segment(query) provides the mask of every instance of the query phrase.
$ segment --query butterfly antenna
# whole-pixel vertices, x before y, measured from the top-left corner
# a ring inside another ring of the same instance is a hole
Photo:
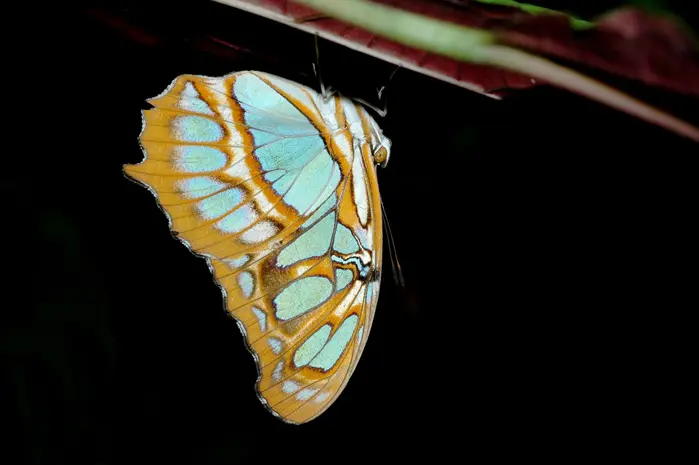
[[[369,103],[362,99],[356,98],[354,100],[358,101],[378,114],[382,118],[387,115],[387,97],[384,97],[387,95],[386,90],[387,92],[388,85],[395,74],[402,67],[399,63],[394,70],[393,70],[385,84],[381,88],[377,89],[379,101],[381,102],[383,99],[383,109],[379,108]]]
[[[379,100],[382,100],[382,98],[387,89],[390,82],[399,69],[402,67],[399,63],[390,75],[385,85],[378,89],[378,96]],[[385,97],[384,99],[383,97],[384,104],[384,108],[383,113],[386,114],[387,112],[387,97]]]
[[[383,218],[386,225],[390,262],[391,262],[394,281],[399,287],[405,287],[405,283],[401,267],[398,258],[394,240],[390,225],[383,201],[384,200],[380,199]]]
[[[319,37],[317,31],[314,35],[315,55],[315,62],[313,65],[314,72],[318,79],[321,91],[321,94],[326,102],[329,98],[334,92],[330,87],[326,88],[323,81],[322,76],[320,64],[320,60]]]

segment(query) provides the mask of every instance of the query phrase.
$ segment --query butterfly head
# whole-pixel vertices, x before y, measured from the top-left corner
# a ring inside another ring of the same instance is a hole
[[[390,158],[391,146],[392,145],[391,140],[384,135],[376,123],[372,119],[372,133],[371,137],[372,143],[372,150],[374,161],[383,168],[385,168]]]

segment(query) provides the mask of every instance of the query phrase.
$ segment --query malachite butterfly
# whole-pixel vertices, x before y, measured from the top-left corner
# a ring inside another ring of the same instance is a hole
[[[382,215],[375,166],[387,163],[392,145],[363,106],[337,94],[327,98],[308,87],[263,72],[243,71],[220,77],[181,75],[161,94],[147,101],[155,108],[144,111],[140,141],[146,158],[139,164],[125,166],[125,174],[149,188],[168,217],[172,231],[193,252],[204,257],[224,295],[227,309],[237,321],[258,366],[257,395],[265,406],[282,420],[300,425],[321,415],[338,398],[356,367],[368,338],[378,300],[382,254]]]

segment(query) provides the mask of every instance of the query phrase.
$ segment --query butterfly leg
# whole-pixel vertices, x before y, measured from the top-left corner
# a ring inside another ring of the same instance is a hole
[[[388,85],[393,77],[401,67],[400,63],[392,72],[389,77],[385,85],[384,85],[377,90],[379,102],[383,102],[383,108],[379,108],[361,99],[354,99],[356,100],[377,113],[380,117],[385,117],[387,113],[387,91]]]

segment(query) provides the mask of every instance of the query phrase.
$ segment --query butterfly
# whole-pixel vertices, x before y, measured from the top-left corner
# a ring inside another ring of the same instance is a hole
[[[139,138],[145,157],[141,163],[124,165],[125,174],[149,189],[168,218],[173,234],[195,254],[204,257],[224,296],[227,311],[236,319],[259,370],[255,389],[263,405],[284,422],[302,424],[319,416],[338,398],[355,369],[370,332],[379,293],[382,257],[382,215],[375,167],[387,165],[392,144],[362,105],[338,94],[324,96],[306,86],[262,72],[241,70],[222,77],[180,75],[158,96],[147,100],[154,108],[143,111],[143,127]]]

